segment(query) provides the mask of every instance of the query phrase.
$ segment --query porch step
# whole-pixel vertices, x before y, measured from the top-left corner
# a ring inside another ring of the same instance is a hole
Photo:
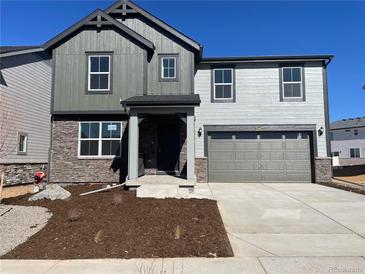
[[[188,187],[194,187],[196,184],[196,182],[179,177],[175,176],[163,175],[147,175],[140,177],[137,179],[129,180],[126,182],[126,186],[132,188],[133,188],[148,184],[149,185],[157,185],[155,184],[164,185],[171,185],[190,188]]]
[[[209,190],[205,188],[200,189],[197,185],[198,189],[191,187],[180,187],[177,185],[162,183],[158,184],[144,184],[136,189],[136,196],[139,198],[154,198],[161,199],[170,198],[174,198],[181,199],[179,198],[188,199],[192,198],[203,199],[213,199],[213,198]]]

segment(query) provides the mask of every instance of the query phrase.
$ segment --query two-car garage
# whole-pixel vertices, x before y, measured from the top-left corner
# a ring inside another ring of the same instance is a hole
[[[312,180],[312,154],[311,143],[312,131],[286,131],[207,131],[207,140],[206,153],[208,157],[208,181],[213,182],[297,182],[310,183]]]

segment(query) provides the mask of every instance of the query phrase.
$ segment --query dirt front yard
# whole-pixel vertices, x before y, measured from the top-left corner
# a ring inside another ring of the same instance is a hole
[[[101,187],[93,185],[82,185],[65,188],[73,194],[70,199],[64,201],[60,200],[52,201],[47,200],[28,202],[29,194],[3,200],[5,204],[41,206],[49,209],[53,214],[45,228],[2,257],[9,259],[75,259],[98,258],[143,258],[166,257],[205,257],[216,256],[221,257],[234,256],[217,206],[216,201],[203,199],[166,199],[136,198],[135,193],[122,190],[117,188],[107,192],[102,192],[84,196],[78,194]]]
[[[355,166],[347,166],[340,169],[335,169],[333,172],[334,178],[346,181],[348,182],[365,186],[365,165],[359,165]]]

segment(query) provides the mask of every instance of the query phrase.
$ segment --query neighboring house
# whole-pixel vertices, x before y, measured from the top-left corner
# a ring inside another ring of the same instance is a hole
[[[331,136],[331,150],[332,156],[338,156],[340,161],[340,165],[344,166],[361,164],[365,164],[365,116],[363,117],[353,118],[340,120],[333,122],[330,127],[331,131],[330,138]]]
[[[131,2],[118,1],[105,10],[98,9],[43,45],[44,49],[53,55],[54,66],[51,110],[52,118],[52,134],[50,176],[51,182],[115,182],[136,179],[141,173],[142,163],[146,174],[170,174],[186,176],[189,181],[250,182],[316,182],[331,180],[331,165],[329,153],[326,67],[333,56],[327,55],[299,56],[279,56],[203,58],[203,46]]]
[[[32,182],[34,171],[47,166],[49,154],[50,130],[50,109],[51,87],[51,61],[49,56],[42,48],[36,47],[22,47],[18,46],[10,47],[0,47],[0,60],[1,64],[0,77],[0,152],[0,171],[5,169],[5,185],[27,183]]]

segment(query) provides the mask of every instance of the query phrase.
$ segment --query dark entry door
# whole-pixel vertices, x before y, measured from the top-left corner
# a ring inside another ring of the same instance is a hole
[[[179,127],[178,123],[161,122],[158,127],[158,150],[157,165],[158,171],[161,171],[165,173],[174,173],[178,171],[179,157],[179,153],[180,149],[179,144]]]

